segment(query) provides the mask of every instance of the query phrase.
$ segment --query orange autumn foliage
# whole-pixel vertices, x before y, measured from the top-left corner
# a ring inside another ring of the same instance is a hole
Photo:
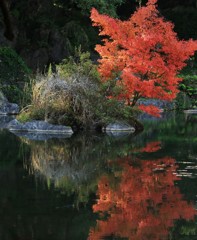
[[[175,184],[175,181],[179,179],[174,173],[176,172],[176,164],[174,159],[166,156],[165,158],[156,160],[142,161],[133,162],[129,159],[123,159],[122,164],[123,170],[118,184],[115,188],[111,178],[107,176],[103,176],[100,181],[98,187],[98,201],[93,207],[94,212],[100,213],[100,220],[97,220],[96,228],[91,228],[88,240],[99,240],[112,236],[116,238],[118,237],[131,240],[162,240],[168,239],[169,232],[169,228],[173,226],[174,220],[182,218],[188,220],[193,219],[196,212],[194,206],[183,199],[179,189]]]
[[[123,90],[119,97],[125,100],[129,105],[134,106],[141,97],[158,99],[172,101],[178,92],[178,85],[181,80],[177,75],[182,68],[186,65],[185,61],[191,57],[197,49],[197,41],[189,40],[190,41],[178,40],[177,35],[173,30],[173,24],[161,17],[156,7],[157,0],[149,0],[145,7],[139,7],[135,13],[126,21],[122,21],[118,19],[114,19],[106,15],[99,14],[96,9],[92,9],[91,16],[94,26],[98,26],[100,30],[100,35],[104,36],[103,45],[96,45],[96,51],[101,55],[99,71],[104,82],[114,78],[116,85],[121,87]],[[150,106],[143,107],[142,105],[141,110],[153,115],[159,115],[159,108]]]
[[[152,153],[150,152],[155,152],[161,149],[161,142],[159,141],[155,141],[157,142],[151,142],[147,144],[144,148],[140,149],[140,152],[147,152]]]

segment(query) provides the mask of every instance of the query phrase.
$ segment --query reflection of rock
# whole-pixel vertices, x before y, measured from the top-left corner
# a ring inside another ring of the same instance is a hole
[[[60,138],[64,139],[62,138],[70,138],[71,136],[71,134],[70,133],[66,134],[56,133],[51,134],[47,133],[41,133],[35,132],[37,133],[27,132],[14,132],[14,133],[16,136],[23,137],[30,140],[42,141],[54,138],[60,139]],[[1,129],[1,124],[0,127]]]
[[[185,117],[186,121],[196,122],[197,120],[197,107],[196,109],[192,109],[184,110]]]
[[[197,109],[187,109],[189,110],[184,110],[184,113],[187,114],[197,114]]]
[[[4,129],[7,128],[8,124],[14,119],[12,116],[0,116],[0,129]]]
[[[105,130],[107,134],[111,136],[118,137],[126,136],[130,134],[135,132],[135,128],[131,126],[127,123],[123,122],[116,122],[108,124],[104,130]]]
[[[0,92],[0,115],[16,114],[19,112],[19,106],[17,104],[13,103],[9,103],[7,99],[5,97],[1,91]]]
[[[120,138],[126,137],[130,135],[132,132],[128,131],[106,131],[107,135],[111,137]]]
[[[21,123],[15,119],[16,120],[11,121],[9,125],[8,124],[8,129],[13,132],[19,132],[40,133],[45,134],[43,133],[50,134],[57,134],[59,133],[63,135],[64,134],[70,134],[70,136],[73,132],[71,128],[71,127],[60,125],[56,125],[50,124],[44,121],[34,121],[23,123]]]

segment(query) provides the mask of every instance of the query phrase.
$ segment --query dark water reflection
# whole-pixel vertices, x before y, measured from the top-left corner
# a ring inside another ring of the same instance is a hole
[[[120,138],[115,138],[101,134],[94,134],[74,136],[68,139],[52,139],[45,141],[34,141],[15,136],[3,130],[0,131],[0,178],[1,182],[0,193],[0,240],[16,240],[42,240],[49,239],[53,240],[118,239],[145,240],[188,240],[197,238],[197,223],[196,219],[197,197],[197,131],[196,116],[173,115],[167,119],[155,121],[154,119],[144,120],[145,131],[136,136],[127,136]]]

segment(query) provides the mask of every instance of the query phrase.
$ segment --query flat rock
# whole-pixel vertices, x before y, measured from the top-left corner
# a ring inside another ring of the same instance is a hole
[[[12,132],[28,132],[33,133],[52,134],[59,134],[57,133],[64,134],[73,134],[73,132],[72,128],[68,126],[58,125],[54,125],[44,121],[37,121],[35,120],[30,122],[22,123],[15,119],[8,124],[8,129]]]

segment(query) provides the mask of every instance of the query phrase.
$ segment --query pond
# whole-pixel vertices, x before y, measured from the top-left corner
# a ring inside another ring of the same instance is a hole
[[[0,130],[0,180],[1,184],[0,191],[0,240],[7,240],[87,240],[111,239],[120,240],[191,240],[197,239],[197,219],[196,215],[197,203],[197,120],[196,115],[187,116],[183,114],[174,114],[168,114],[157,120],[153,118],[140,118],[145,127],[144,131],[137,135],[113,136],[112,135],[91,133],[74,135],[69,138],[42,140],[37,141],[12,134],[5,130]]]

